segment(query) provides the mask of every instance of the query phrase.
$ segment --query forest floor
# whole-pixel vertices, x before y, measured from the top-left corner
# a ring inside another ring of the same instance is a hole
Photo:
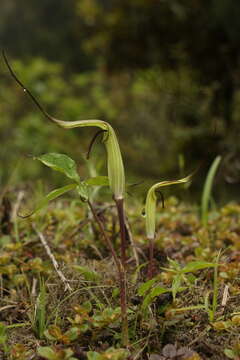
[[[16,215],[25,205],[20,192],[15,201],[5,199],[0,207],[0,359],[23,360],[38,359],[63,360],[67,359],[110,360],[138,359],[149,360],[240,359],[240,205],[233,202],[209,213],[208,227],[201,225],[198,207],[182,203],[175,198],[167,198],[164,209],[158,209],[155,249],[154,278],[149,281],[147,277],[148,251],[141,204],[136,203],[127,208],[128,235],[127,264],[129,340],[128,349],[121,346],[121,316],[119,300],[118,277],[112,257],[102,238],[97,225],[88,211],[79,201],[64,199],[55,202],[31,218],[23,220]],[[111,202],[93,204],[117,252],[120,246],[116,211]]]

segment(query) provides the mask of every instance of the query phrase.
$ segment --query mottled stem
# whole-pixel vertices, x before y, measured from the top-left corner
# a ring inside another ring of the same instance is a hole
[[[125,270],[126,268],[126,229],[125,222],[124,207],[124,203],[123,199],[115,199],[118,214],[120,230],[121,244],[121,261],[124,268]]]
[[[123,346],[127,346],[128,344],[128,329],[127,308],[127,291],[126,270],[126,228],[125,224],[124,205],[124,201],[121,197],[121,199],[114,199],[116,204],[118,214],[120,230],[121,244],[121,259],[123,282],[122,284],[120,298],[121,296],[122,316],[122,342]]]
[[[148,273],[148,277],[149,279],[153,278],[154,274],[153,275],[154,271],[154,239],[152,238],[147,239],[149,240],[149,258]]]
[[[120,296],[121,315],[122,317],[122,342],[123,346],[127,346],[128,344],[128,330],[127,307],[127,302],[126,297],[127,299],[126,293],[127,289],[126,284],[126,273],[124,265],[122,263],[117,256],[114,248],[111,243],[110,239],[106,233],[102,224],[95,210],[90,201],[87,202],[99,227],[102,235],[106,243],[110,250],[117,268],[119,278]]]

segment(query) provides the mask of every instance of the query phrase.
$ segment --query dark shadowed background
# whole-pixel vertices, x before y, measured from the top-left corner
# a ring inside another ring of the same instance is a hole
[[[65,120],[99,118],[110,122],[118,133],[126,166],[129,183],[145,179],[150,182],[178,177],[191,171],[204,161],[190,188],[193,197],[198,197],[209,166],[218,153],[224,157],[217,177],[215,190],[222,200],[237,198],[240,181],[240,56],[240,2],[236,0],[167,0],[27,0],[23,1],[1,0],[0,23],[0,42],[17,74],[52,115]],[[46,182],[61,181],[27,155],[37,155],[52,151],[67,153],[78,161],[81,175],[87,177],[87,171],[105,173],[105,164],[103,151],[99,142],[93,150],[92,161],[87,167],[84,157],[95,129],[77,129],[65,131],[48,122],[10,76],[2,59],[0,65],[0,188],[11,182],[15,185],[42,179]]]

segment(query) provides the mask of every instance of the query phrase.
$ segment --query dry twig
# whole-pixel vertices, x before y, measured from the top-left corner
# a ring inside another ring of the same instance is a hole
[[[39,238],[49,257],[58,275],[64,284],[65,288],[65,290],[72,291],[72,289],[68,281],[60,269],[55,257],[51,251],[50,247],[49,247],[43,234],[36,229],[34,227],[34,229],[38,235]]]
[[[225,307],[227,303],[229,295],[229,286],[227,285],[225,285],[223,293],[222,301],[221,305],[223,306],[221,307]]]

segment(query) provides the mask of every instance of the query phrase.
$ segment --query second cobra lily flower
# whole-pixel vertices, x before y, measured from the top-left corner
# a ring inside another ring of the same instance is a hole
[[[159,188],[171,185],[185,183],[191,180],[193,174],[178,180],[167,181],[163,181],[155,184],[149,189],[147,194],[145,206],[146,226],[146,232],[147,238],[149,241],[149,270],[148,272],[150,279],[153,275],[153,260],[154,244],[156,224],[156,215],[157,197],[156,192]]]

